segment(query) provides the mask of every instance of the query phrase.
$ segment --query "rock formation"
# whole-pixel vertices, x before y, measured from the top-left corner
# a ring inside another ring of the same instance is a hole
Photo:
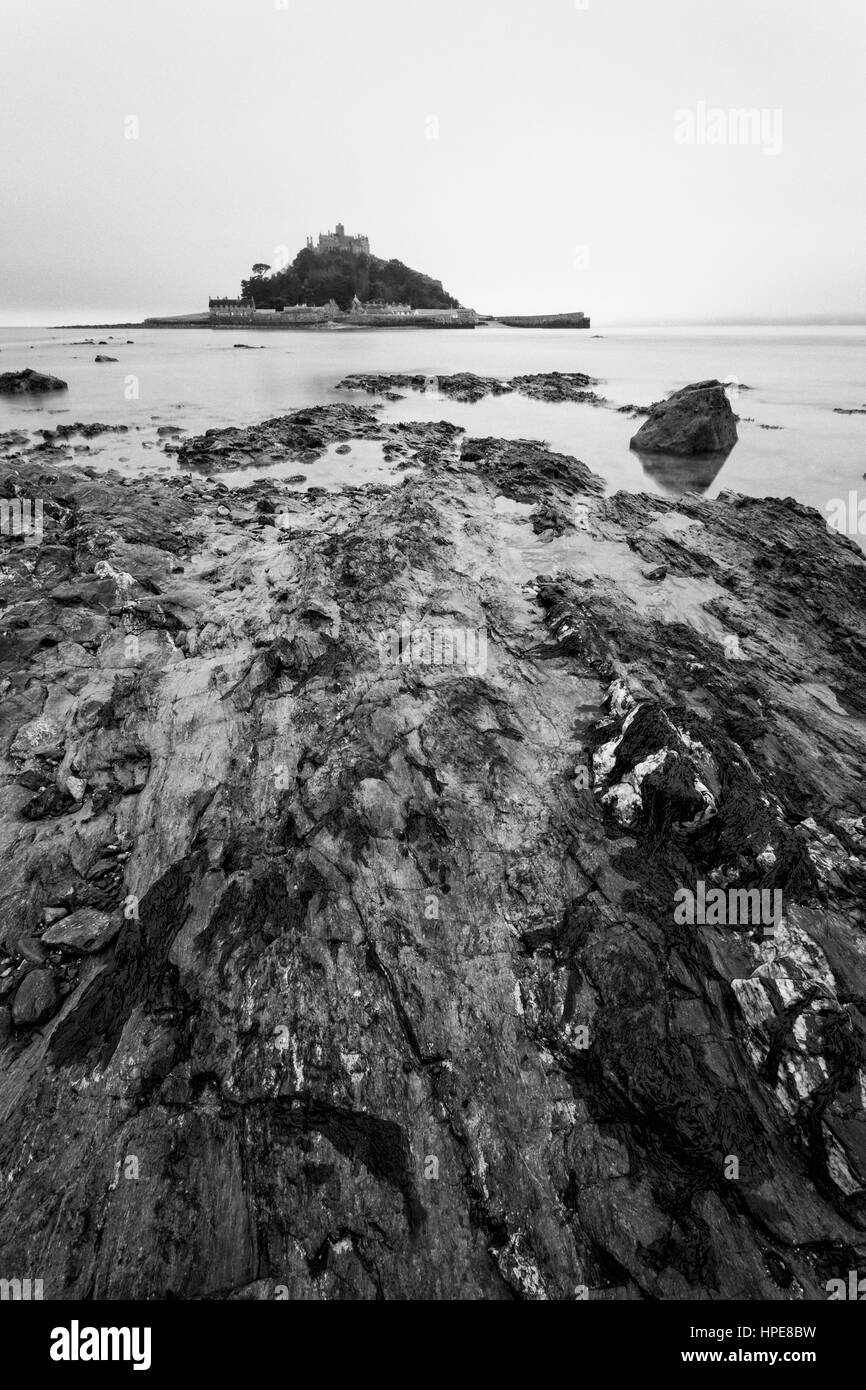
[[[716,379],[692,384],[674,393],[664,401],[654,405],[648,418],[630,442],[630,447],[638,452],[670,454],[684,456],[700,454],[728,452],[737,441],[736,419],[722,383]]]
[[[0,464],[0,495],[43,498],[45,534],[38,548],[3,540],[0,1008],[0,1274],[38,1270],[49,1298],[817,1299],[866,1257],[864,1082],[866,832],[866,561],[814,512],[791,501],[610,496],[583,464],[526,441],[468,439],[453,424],[390,425],[344,404],[188,441],[183,458],[214,474],[157,483],[15,461]],[[379,439],[402,483],[299,496],[270,481],[229,493],[217,476],[240,461],[306,456],[361,438]],[[675,895],[698,884],[783,894],[773,940],[752,927],[678,923]]]
[[[409,390],[438,394],[463,402],[474,403],[488,396],[498,396],[515,392],[547,402],[573,402],[603,405],[605,400],[589,388],[600,384],[597,380],[583,373],[566,373],[554,372],[520,376],[503,380],[467,372],[450,375],[428,376],[417,374],[363,373],[351,374],[338,383],[338,389],[359,390],[393,401],[401,399],[400,391]]]
[[[67,383],[56,377],[29,369],[0,373],[0,393],[10,394],[29,393],[37,393],[68,389]]]

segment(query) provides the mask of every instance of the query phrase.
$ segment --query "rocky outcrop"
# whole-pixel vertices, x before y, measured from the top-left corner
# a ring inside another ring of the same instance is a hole
[[[511,389],[509,382],[468,372],[437,376],[425,376],[421,374],[367,373],[351,374],[338,383],[337,389],[362,391],[394,401],[402,399],[401,393],[409,390],[441,395],[454,400],[473,403],[489,395],[501,395],[509,393]]]
[[[18,371],[0,373],[0,392],[5,394],[38,393],[68,389],[67,383],[56,377],[29,369]]]
[[[340,405],[207,436],[186,446],[212,470],[373,437],[415,471],[402,484],[303,496],[268,481],[229,494],[215,478],[178,477],[167,484],[0,463],[0,493],[44,498],[44,544],[3,548],[0,647],[0,850],[0,1275],[38,1269],[47,1298],[818,1299],[866,1258],[866,1116],[864,1110],[866,811],[866,562],[858,549],[794,501],[609,496],[581,462],[522,441],[466,438],[454,425],[385,425],[371,412]],[[775,930],[678,917],[677,894],[699,887],[783,895]]]
[[[671,454],[681,456],[728,452],[737,441],[736,419],[722,383],[716,379],[692,384],[675,392],[664,401],[653,406],[648,418],[630,442],[630,447],[638,452]]]
[[[599,384],[597,380],[583,373],[566,373],[552,372],[548,373],[518,376],[511,379],[511,385],[514,390],[531,398],[553,403],[566,402],[586,403],[596,405],[605,404],[604,399],[589,388]]]
[[[338,383],[338,389],[359,390],[393,401],[400,400],[402,391],[411,390],[442,396],[462,402],[474,403],[488,396],[499,396],[516,392],[534,399],[550,402],[568,401],[598,405],[605,404],[604,399],[589,388],[599,384],[597,380],[585,374],[553,372],[519,376],[504,380],[467,373],[435,376],[416,374],[365,373],[351,374]]]
[[[47,443],[56,439],[64,440],[76,436],[91,438],[107,433],[125,433],[129,431],[129,426],[125,424],[110,424],[98,422],[74,422],[58,424],[50,428],[43,428],[38,431]]]

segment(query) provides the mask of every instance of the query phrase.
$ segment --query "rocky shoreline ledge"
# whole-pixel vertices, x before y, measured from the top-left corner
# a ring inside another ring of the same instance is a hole
[[[42,500],[41,543],[2,539],[2,844],[6,869],[0,903],[0,1247],[5,1271],[39,1273],[48,1298],[822,1299],[866,1258],[864,1022],[866,1018],[866,561],[861,551],[794,500],[613,495],[582,463],[529,441],[469,438],[453,424],[383,424],[372,411],[341,404],[184,442],[179,459],[194,472],[163,483],[87,473],[28,456],[0,461],[0,497]],[[360,438],[377,441],[394,466],[394,485],[301,493],[269,479],[229,492],[219,472],[249,463],[317,457]],[[775,930],[677,920],[677,892],[700,887],[782,893]]]

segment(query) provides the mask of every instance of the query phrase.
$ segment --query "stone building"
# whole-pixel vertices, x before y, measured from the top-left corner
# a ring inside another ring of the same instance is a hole
[[[236,319],[243,319],[248,317],[255,311],[255,304],[251,299],[239,298],[209,298],[209,312],[212,318],[218,318],[223,320]]]
[[[347,251],[355,255],[370,254],[370,246],[368,237],[364,235],[351,236],[346,234],[344,224],[337,222],[335,231],[324,234],[319,233],[318,244],[314,246],[312,237],[307,237],[307,248],[319,254],[332,251]]]
[[[396,317],[404,317],[412,315],[413,311],[410,305],[380,300],[373,300],[363,303],[355,296],[352,303],[350,313],[357,314],[382,315],[387,314]]]

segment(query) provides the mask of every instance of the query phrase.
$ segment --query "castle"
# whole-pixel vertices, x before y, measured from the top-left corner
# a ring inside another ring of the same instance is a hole
[[[346,234],[344,224],[336,223],[336,231],[318,235],[318,245],[314,246],[312,237],[307,237],[306,248],[318,254],[335,251],[345,251],[355,255],[370,254],[370,246],[368,237],[364,235],[351,236]]]

